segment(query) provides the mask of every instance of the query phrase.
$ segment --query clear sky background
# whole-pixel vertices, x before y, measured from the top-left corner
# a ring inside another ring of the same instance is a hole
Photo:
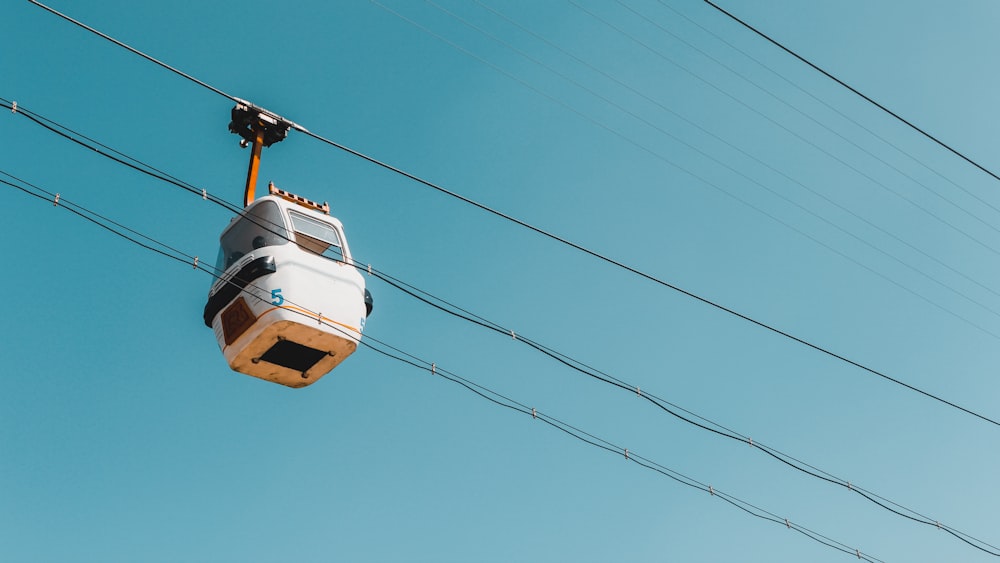
[[[695,0],[549,1],[157,2],[51,0],[52,6],[234,95],[254,101],[320,134],[994,419],[1000,416],[1000,285],[1000,184],[709,7]],[[0,316],[0,560],[15,561],[844,561],[851,557],[506,408],[499,407],[453,383],[363,348],[313,386],[294,390],[231,372],[201,317],[211,277],[129,243],[65,211],[3,186],[4,314]],[[260,180],[332,205],[357,259],[793,457],[987,542],[1000,546],[998,428],[293,132],[264,153]],[[633,395],[586,377],[514,341],[441,313],[370,277],[376,307],[365,333],[749,503],[884,561],[984,561],[994,559],[939,530],[896,516],[843,488],[806,476],[750,447],[683,423]],[[25,2],[7,2],[0,23],[0,96],[236,203],[241,197],[248,153],[226,129],[231,102]],[[993,170],[998,170],[996,32],[1000,9],[994,2],[793,1],[721,2],[724,7]],[[232,214],[193,195],[118,165],[6,111],[0,116],[0,169],[209,262]]]

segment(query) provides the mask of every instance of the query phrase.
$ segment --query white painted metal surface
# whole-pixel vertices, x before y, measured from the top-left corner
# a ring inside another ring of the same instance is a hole
[[[276,195],[269,195],[259,199],[246,208],[244,216],[235,218],[220,237],[219,268],[226,270],[211,288],[206,313],[206,324],[210,322],[224,356],[233,370],[292,387],[301,387],[311,384],[335,367],[355,350],[361,338],[366,316],[364,279],[354,266],[340,220]]]

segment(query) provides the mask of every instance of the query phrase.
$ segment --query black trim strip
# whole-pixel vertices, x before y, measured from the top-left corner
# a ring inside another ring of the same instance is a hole
[[[239,295],[249,283],[265,275],[277,272],[273,256],[264,256],[255,259],[244,266],[217,292],[210,297],[204,309],[203,319],[207,327],[211,327],[213,319],[222,309],[226,305]]]

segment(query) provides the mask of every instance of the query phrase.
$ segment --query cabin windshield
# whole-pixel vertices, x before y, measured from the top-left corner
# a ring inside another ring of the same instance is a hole
[[[306,251],[342,262],[345,261],[343,246],[338,230],[332,225],[294,211],[289,211],[297,244]]]
[[[227,230],[220,240],[220,250],[217,263],[218,270],[225,270],[235,263],[246,254],[260,248],[285,244],[290,240],[279,206],[271,201],[262,201],[256,205]]]

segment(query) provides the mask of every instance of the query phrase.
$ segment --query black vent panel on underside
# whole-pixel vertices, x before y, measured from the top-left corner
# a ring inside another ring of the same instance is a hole
[[[305,372],[326,356],[326,352],[287,340],[280,340],[261,356],[260,360],[301,372]]]

